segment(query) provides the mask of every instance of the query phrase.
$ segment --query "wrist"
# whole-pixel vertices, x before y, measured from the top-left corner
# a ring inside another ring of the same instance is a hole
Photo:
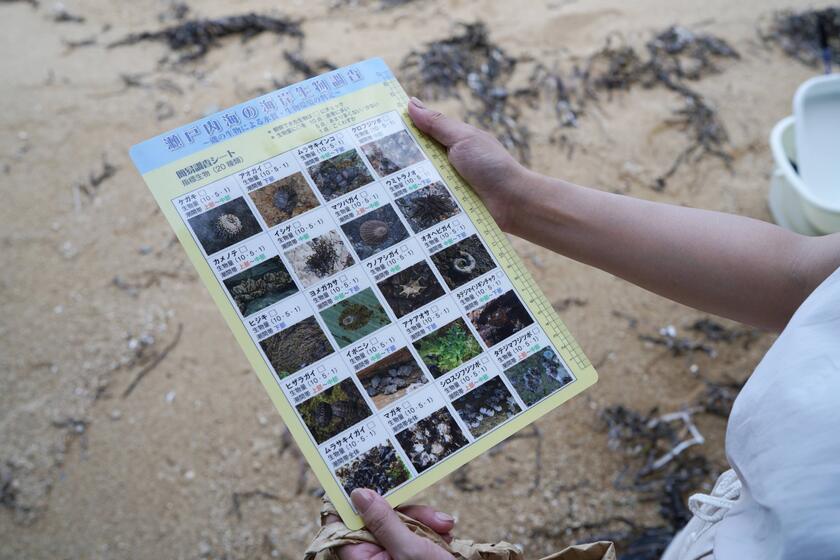
[[[528,238],[535,225],[544,215],[550,202],[557,196],[559,188],[557,181],[521,166],[520,169],[511,183],[511,195],[506,206],[508,211],[502,229],[506,232],[519,237]]]

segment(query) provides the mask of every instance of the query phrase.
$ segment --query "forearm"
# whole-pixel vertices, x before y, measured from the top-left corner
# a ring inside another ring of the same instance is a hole
[[[507,228],[510,232],[584,263],[597,267],[663,296],[702,310],[768,329],[780,330],[809,293],[840,263],[840,245],[836,237],[817,239],[804,237],[765,222],[733,215],[651,202],[581,187],[526,171],[521,191],[524,195],[510,214]]]

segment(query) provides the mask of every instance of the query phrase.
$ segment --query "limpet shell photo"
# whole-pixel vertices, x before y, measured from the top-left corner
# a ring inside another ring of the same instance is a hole
[[[513,290],[512,289],[484,305],[468,313],[468,317],[488,347],[493,346],[533,323],[532,318]]]
[[[405,217],[414,233],[418,233],[454,216],[460,212],[458,205],[443,183],[438,181],[395,200],[397,206]]]
[[[516,415],[522,410],[514,397],[505,385],[501,378],[497,376],[455,400],[453,406],[458,414],[474,437],[479,437]]]
[[[444,407],[410,427],[396,435],[397,440],[418,472],[424,471],[450,455],[468,443],[467,439],[448,409]]]
[[[377,174],[383,177],[389,175],[414,164],[424,159],[423,154],[407,130],[401,130],[373,142],[363,145],[362,149]]]
[[[337,231],[333,230],[292,249],[285,254],[304,288],[308,287],[354,265],[355,261],[353,257]]]
[[[307,168],[309,174],[316,186],[327,201],[334,199],[366,185],[374,180],[361,158],[354,148]]]
[[[232,277],[224,281],[224,284],[243,316],[247,316],[267,307],[298,291],[297,287],[280,258],[275,256],[262,263]]]
[[[412,355],[407,348],[402,348],[360,371],[356,374],[375,406],[380,409],[401,398],[413,390],[424,385],[428,380]]]
[[[316,442],[320,444],[372,415],[371,411],[352,379],[348,378],[304,402],[297,406],[297,410]]]
[[[350,462],[337,469],[335,473],[345,491],[349,495],[355,488],[368,488],[374,490],[381,495],[385,495],[390,491],[408,480],[411,476],[408,469],[389,440],[384,443],[376,446]]]
[[[574,380],[572,375],[551,347],[547,346],[503,372],[507,377],[522,400],[527,406],[531,406]]]
[[[279,379],[284,378],[313,363],[325,357],[333,352],[332,346],[314,317],[309,317],[259,342],[259,343]]]
[[[198,239],[206,254],[210,255],[261,232],[262,228],[243,198],[237,198],[190,219],[188,223]]]
[[[423,260],[381,281],[377,285],[394,314],[398,319],[444,295],[444,291],[427,262]]]
[[[318,200],[301,173],[296,173],[248,193],[269,229],[293,217],[319,206]]]
[[[321,317],[341,349],[372,333],[391,322],[371,288],[366,288],[360,292],[335,304],[321,312]]]
[[[478,236],[474,234],[431,256],[431,260],[435,265],[449,288],[455,289],[495,268],[496,265]]]
[[[407,238],[410,235],[391,205],[387,204],[341,226],[343,231],[350,241],[359,259],[363,260]]]

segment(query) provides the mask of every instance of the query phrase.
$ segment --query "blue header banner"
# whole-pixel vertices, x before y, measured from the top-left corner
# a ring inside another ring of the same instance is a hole
[[[393,74],[381,58],[372,58],[356,64],[344,67],[274,91],[169,131],[133,146],[130,151],[131,158],[142,175],[215,144],[243,134],[310,107],[387,80],[393,79]]]

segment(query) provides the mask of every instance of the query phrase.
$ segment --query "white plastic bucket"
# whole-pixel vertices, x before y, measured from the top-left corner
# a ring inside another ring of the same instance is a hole
[[[810,235],[821,235],[840,231],[840,205],[833,201],[820,200],[804,183],[794,167],[797,160],[796,153],[794,118],[790,116],[778,122],[771,132],[770,143],[775,163],[775,169],[771,178],[769,202],[770,211],[777,224],[797,232]]]

